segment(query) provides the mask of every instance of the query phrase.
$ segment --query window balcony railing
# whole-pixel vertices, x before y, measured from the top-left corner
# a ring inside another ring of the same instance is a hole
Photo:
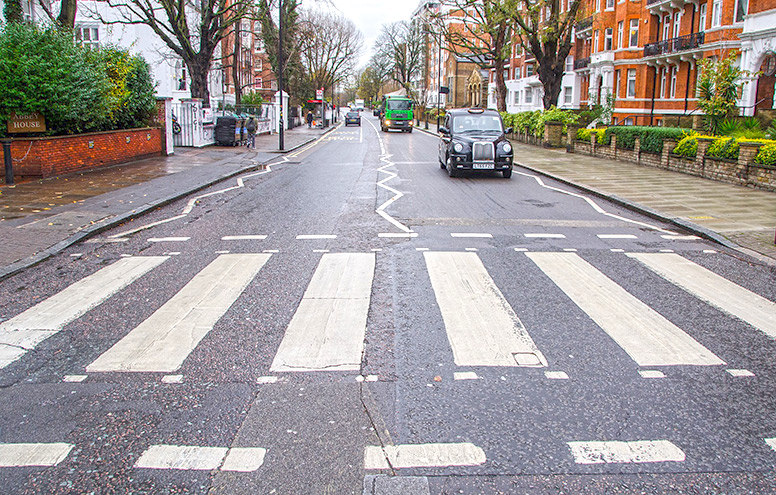
[[[644,56],[647,57],[673,53],[697,48],[704,43],[705,37],[705,32],[700,32],[674,38],[645,45],[644,50]]]
[[[578,70],[583,69],[588,67],[590,63],[590,57],[585,57],[587,58],[583,58],[574,60],[574,70]]]
[[[577,32],[586,30],[592,27],[593,21],[593,16],[590,16],[577,22],[575,25]]]

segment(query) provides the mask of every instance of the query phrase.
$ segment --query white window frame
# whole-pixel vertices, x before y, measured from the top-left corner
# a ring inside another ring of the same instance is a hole
[[[623,48],[623,43],[624,25],[624,21],[619,21],[618,24],[618,30],[617,47],[618,49]]]
[[[665,94],[667,79],[667,70],[666,66],[661,68],[660,89],[660,98],[663,99],[665,98]]]
[[[706,29],[707,15],[707,3],[702,3],[699,8],[699,26],[698,31],[703,33]]]
[[[606,0],[606,10],[614,10],[615,4],[614,0]]]
[[[712,11],[712,19],[711,26],[712,28],[721,26],[722,22],[722,0],[713,0]]]
[[[619,90],[621,82],[621,72],[619,69],[615,71],[615,83],[613,88],[613,92],[615,99],[618,98],[619,94]]]
[[[627,69],[627,77],[626,98],[630,99],[635,98],[636,94],[636,69]]]
[[[681,19],[682,15],[681,12],[676,12],[673,17],[673,38],[676,38],[680,36],[681,30]]]
[[[82,24],[76,26],[74,32],[75,39],[83,46],[96,49],[100,47],[100,32],[99,25],[93,24]]]
[[[528,104],[532,104],[533,102],[533,93],[531,89],[530,88],[525,90],[525,103]]]
[[[595,30],[594,32],[592,53],[597,53],[599,50],[599,30]]]
[[[526,77],[530,77],[534,75],[534,64],[530,63],[531,64],[526,64]]]
[[[670,28],[671,22],[671,16],[670,14],[666,14],[662,19],[663,24],[662,28],[662,40],[664,41],[668,39],[669,39]]]
[[[605,29],[604,42],[604,51],[609,51],[613,49],[613,28],[609,27]]]
[[[520,101],[520,92],[519,90],[514,92],[514,105],[519,105]]]
[[[640,19],[636,18],[637,19],[631,19],[629,23],[629,47],[637,47],[638,45],[639,27],[639,23]]]
[[[734,22],[743,22],[744,18],[748,13],[749,0],[736,0],[735,4],[734,13]],[[738,18],[739,10],[743,3],[743,11],[742,15],[740,19]]]
[[[571,54],[566,57],[565,64],[565,72],[572,72],[574,69],[574,58]]]
[[[595,10],[598,12],[602,11],[601,10],[601,0],[596,0],[596,6]]]
[[[573,97],[572,88],[567,86],[562,89],[564,90],[563,91],[564,105],[571,105],[573,102]]]
[[[676,97],[676,88],[677,82],[678,70],[676,66],[672,66],[671,69],[671,73],[670,94],[670,98],[673,99]]]

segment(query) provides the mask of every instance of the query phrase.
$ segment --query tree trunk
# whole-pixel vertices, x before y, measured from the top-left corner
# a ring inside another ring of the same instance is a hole
[[[553,106],[557,106],[558,99],[561,89],[563,71],[558,69],[564,67],[558,65],[557,54],[554,54],[539,61],[539,80],[542,82],[544,91],[543,100],[544,109],[548,109]]]
[[[235,25],[234,35],[235,37],[233,54],[233,58],[232,60],[233,64],[232,68],[233,80],[235,87],[235,107],[237,107],[241,104],[242,94],[242,84],[240,70],[241,34],[241,21],[237,21]]]
[[[496,85],[495,89],[497,108],[499,112],[506,112],[506,87],[504,77],[504,61],[500,59],[496,59],[495,81]]]
[[[22,7],[21,0],[6,0],[5,5],[3,11],[5,18],[8,23],[19,23],[23,22],[23,11]]]
[[[208,58],[201,55],[201,52],[195,60],[186,61],[192,81],[191,88],[191,92],[192,98],[199,98],[203,100],[203,107],[210,108],[210,97],[208,84],[209,66]]]
[[[59,16],[57,18],[57,23],[62,27],[73,29],[75,25],[75,21],[77,9],[77,0],[62,0]]]

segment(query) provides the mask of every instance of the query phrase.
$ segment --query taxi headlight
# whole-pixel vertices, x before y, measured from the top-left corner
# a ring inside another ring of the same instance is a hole
[[[510,143],[506,142],[504,142],[502,148],[505,153],[511,153],[512,151],[512,147]]]
[[[457,153],[461,153],[463,150],[463,145],[460,143],[455,143],[453,146],[454,151]]]

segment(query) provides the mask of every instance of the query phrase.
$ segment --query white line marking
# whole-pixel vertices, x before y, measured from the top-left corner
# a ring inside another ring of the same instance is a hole
[[[671,240],[698,240],[701,238],[700,237],[692,235],[662,235],[660,236],[664,239]]]
[[[451,237],[456,238],[493,238],[493,235],[488,233],[450,233]]]
[[[71,256],[69,257],[79,258],[83,256],[83,253],[74,253],[69,255]]]
[[[86,375],[65,375],[63,378],[63,382],[72,383],[79,383],[84,381],[89,377]]]
[[[330,252],[330,250],[324,249],[316,249],[312,251],[315,253],[326,253]]]
[[[559,239],[566,238],[566,236],[562,234],[552,233],[526,233],[523,235],[527,238],[555,238]]]
[[[229,451],[221,467],[221,471],[238,472],[252,472],[258,470],[263,464],[266,453],[266,449],[262,448],[236,448],[232,447]]]
[[[264,250],[261,252],[266,253],[275,254],[280,252],[279,250],[275,249],[272,249],[268,250]]]
[[[641,366],[702,365],[721,365],[725,363],[691,337],[644,303],[626,291],[575,253],[525,253],[529,258],[578,306]]]
[[[676,251],[669,249],[662,249],[658,251],[662,253],[672,253]]]
[[[560,380],[565,380],[569,379],[569,377],[567,373],[562,371],[545,371],[545,377],[549,379]]]
[[[384,250],[381,248],[372,248],[371,251],[374,252],[381,252]]]
[[[379,233],[378,236],[380,238],[414,238],[418,237],[418,233]]]
[[[257,383],[260,384],[273,384],[278,382],[278,377],[274,376],[262,376],[257,379]]]
[[[672,231],[663,229],[657,226],[633,220],[617,215],[606,212],[591,199],[585,196],[546,185],[540,177],[530,174],[517,171],[514,172],[524,176],[531,177],[542,187],[581,199],[590,205],[597,213],[626,222],[630,223],[668,234],[675,235],[677,234]]]
[[[337,370],[356,370],[360,368],[375,265],[375,253],[335,253],[323,255],[308,287],[287,329],[270,369],[274,372]]]
[[[224,236],[220,239],[224,241],[243,240],[265,240],[267,237],[267,235],[233,235],[229,236]]]
[[[455,363],[459,366],[524,366],[539,367],[547,365],[546,359],[538,349],[523,325],[486,270],[477,254],[457,252],[423,252],[438,305],[442,314],[447,334],[454,356]]]
[[[173,256],[177,256],[181,254],[181,252],[166,252],[165,255]]]
[[[165,237],[161,238],[150,238],[146,241],[154,243],[171,242],[184,242],[190,240],[190,237]]]
[[[233,304],[270,257],[270,254],[226,254],[218,257],[200,272],[172,298],[148,318],[89,365],[86,371],[95,372],[127,371],[134,372],[172,372],[178,369],[186,358]]]
[[[764,440],[775,452],[776,450],[776,438],[765,438]]]
[[[466,249],[465,247],[465,251],[470,252],[476,252],[479,250],[476,248],[467,247]]]
[[[527,252],[528,250],[527,248],[517,247],[519,248],[514,248],[514,251],[519,252]]]
[[[429,251],[429,248],[416,248],[416,251],[420,252]]]
[[[60,331],[63,327],[97,306],[169,258],[163,256],[123,258],[66,288],[0,325],[0,370],[50,336]]]
[[[633,441],[629,442],[617,441],[598,442],[594,441],[589,442],[581,441],[567,442],[576,463],[581,464],[605,464],[676,462],[682,462],[686,459],[684,452],[668,440],[658,440],[656,441]]]
[[[6,443],[0,445],[0,467],[48,467],[55,466],[63,461],[74,447],[74,445],[65,443]]]
[[[337,237],[336,235],[324,234],[307,234],[301,235],[296,236],[296,240],[315,240],[332,239],[336,239]]]
[[[167,384],[179,384],[183,382],[183,375],[177,374],[179,375],[167,375],[162,377],[161,382]]]
[[[610,249],[611,252],[616,253],[623,253],[625,252],[624,249],[623,249],[613,248],[615,249]]]
[[[384,447],[374,446],[367,446],[365,450],[364,463],[364,469],[369,470],[379,469],[425,467],[475,466],[484,464],[487,460],[483,450],[471,443],[432,443],[428,444],[402,445],[394,446],[388,445]]]
[[[601,239],[637,239],[637,235],[627,234],[598,234],[597,237]]]
[[[215,251],[215,254],[228,254],[231,252],[228,250],[218,250],[220,251]]]
[[[365,377],[365,381],[368,382],[377,382],[379,378],[378,375],[368,375]]]
[[[753,377],[756,375],[755,374],[748,370],[744,369],[728,369],[726,370],[731,376],[736,377]]]
[[[776,303],[762,297],[676,254],[642,253],[627,255],[637,260],[662,277],[698,298],[728,314],[735,316],[770,336],[776,339]]]
[[[665,378],[666,376],[663,372],[655,370],[639,370],[638,372],[641,376],[641,377],[646,379]]]
[[[574,248],[564,248],[563,251],[566,252],[577,252],[578,250]]]
[[[132,257],[132,255],[130,254],[121,254],[120,257],[124,258],[128,257]]]
[[[454,380],[476,380],[480,378],[477,374],[476,372],[454,372]]]
[[[717,252],[716,250],[708,249],[707,250],[703,250],[703,253],[710,254],[716,254]]]

